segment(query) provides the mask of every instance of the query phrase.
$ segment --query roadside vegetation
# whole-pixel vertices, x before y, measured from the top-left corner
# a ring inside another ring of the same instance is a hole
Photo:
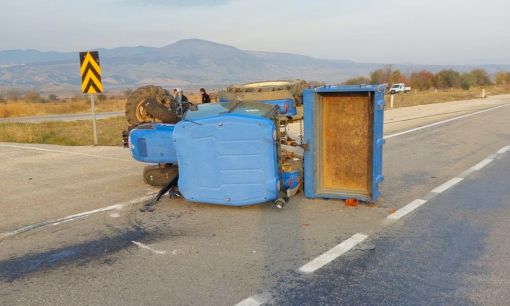
[[[408,73],[404,73],[397,69],[393,69],[391,65],[382,68],[371,72],[368,77],[362,76],[353,78],[346,81],[342,84],[348,85],[367,84],[388,84],[388,87],[396,83],[403,83],[407,86],[411,86],[412,90],[407,93],[403,93],[395,95],[394,102],[394,107],[402,107],[462,100],[467,100],[481,98],[483,90],[486,95],[510,94],[510,72],[501,71],[492,76],[483,69],[474,69],[463,73],[450,69],[446,69],[433,73],[427,70],[422,70]]]
[[[65,122],[24,123],[0,123],[0,142],[36,143],[66,145],[78,146],[79,145],[91,145],[93,141],[92,124],[91,120],[79,120],[81,121]],[[98,140],[98,145],[107,145],[118,146],[122,145],[122,131],[127,129],[127,123],[125,117],[116,117],[107,119],[97,120]]]
[[[411,87],[415,90],[423,91],[432,90],[444,90],[459,89],[468,90],[472,87],[479,87],[496,85],[502,87],[510,87],[510,72],[501,71],[491,76],[485,69],[474,69],[463,73],[450,69],[444,69],[436,73],[426,70],[415,71],[408,73],[404,73],[397,69],[393,69],[391,65],[385,67],[371,72],[368,77],[363,76],[352,78],[344,82],[345,85],[368,84],[386,84],[390,85],[396,83],[403,83]]]
[[[77,96],[70,98],[60,98],[55,95],[50,95],[46,98],[41,97],[36,91],[29,91],[25,93],[18,91],[6,91],[6,93],[0,96],[0,118],[26,116],[30,116],[56,114],[79,113],[90,112],[90,100],[84,96]],[[96,103],[96,112],[124,111],[125,99],[115,96],[108,97],[104,96],[98,96]]]
[[[359,84],[402,83],[412,86],[411,92],[396,95],[394,99],[394,107],[402,107],[418,105],[480,98],[483,89],[487,95],[510,94],[510,72],[500,72],[494,75],[489,75],[485,70],[477,69],[462,73],[452,70],[443,70],[435,73],[425,70],[405,74],[388,66],[372,72],[368,77],[359,77],[348,80],[343,84],[349,85]],[[89,145],[93,144],[92,125],[90,119],[71,122],[14,123],[0,123],[0,142],[39,143],[65,145]],[[55,95],[42,97],[35,91],[6,90],[0,93],[0,117],[9,117],[90,112],[90,102],[87,96],[80,96],[60,98]],[[126,118],[122,117],[97,120],[99,145],[107,145],[118,146],[122,145],[121,132],[127,128]],[[96,112],[124,111],[125,103],[125,97],[129,95],[132,90],[126,90],[122,95],[112,96],[100,95],[96,102]],[[187,95],[191,102],[196,103],[200,101],[200,96],[196,93],[188,93]],[[211,93],[212,98],[216,99],[215,93]]]
[[[54,94],[51,94],[46,97],[41,96],[38,92],[33,90],[25,91],[17,89],[11,89],[0,91],[0,118],[27,116],[79,113],[87,113],[91,111],[90,100],[87,96],[81,95],[71,97],[61,98]],[[125,111],[126,98],[133,90],[127,89],[122,94],[114,95],[98,95],[96,102],[96,112],[104,112]],[[196,103],[200,101],[200,97],[198,93],[191,93],[187,95],[191,102]]]

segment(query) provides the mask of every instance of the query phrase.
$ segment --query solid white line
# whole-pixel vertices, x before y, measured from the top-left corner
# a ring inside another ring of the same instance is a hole
[[[441,193],[452,187],[463,180],[462,178],[456,177],[452,179],[439,186],[432,190],[433,193]]]
[[[149,246],[139,242],[135,241],[131,241],[132,243],[141,248],[146,249],[154,253],[159,255],[163,255],[167,253],[166,251],[158,250],[154,249]]]
[[[503,154],[510,150],[510,146],[506,146],[502,148],[495,153],[499,154]]]
[[[64,217],[56,219],[49,220],[25,226],[13,231],[2,233],[0,233],[0,240],[9,237],[26,232],[32,230],[44,227],[51,226],[56,226],[65,223],[77,220],[97,213],[109,211],[122,209],[127,206],[137,204],[152,198],[155,195],[151,195],[135,199],[130,201],[118,203],[110,206],[80,213],[71,215]]]
[[[83,156],[96,158],[120,161],[131,161],[133,160],[110,157],[91,154],[76,152],[60,150],[48,149],[34,147],[19,145],[4,144],[0,144],[0,147],[12,148],[21,149],[25,149],[30,150],[47,152],[56,153],[62,153],[66,154]]]
[[[396,133],[384,137],[384,139],[387,139],[403,135],[417,131],[428,128],[432,127],[446,123],[468,117],[483,113],[497,109],[510,106],[510,102],[509,104],[506,104],[497,106],[487,109],[456,117],[441,121],[415,128],[405,131]]]
[[[368,238],[366,234],[357,233],[348,239],[344,241],[338,245],[312,260],[298,269],[300,272],[308,274],[313,272],[321,268],[340,256],[348,252],[358,244]]]
[[[487,158],[470,168],[473,169],[471,170],[478,171],[480,170],[484,167],[489,164],[493,161],[493,159]]]
[[[426,200],[418,199],[416,199],[405,206],[401,208],[395,212],[387,216],[387,219],[393,220],[397,220],[403,217],[419,207],[427,202]]]
[[[458,177],[463,178],[464,178],[470,175],[474,172],[476,171],[476,169],[475,171],[472,167],[468,169],[461,173]]]

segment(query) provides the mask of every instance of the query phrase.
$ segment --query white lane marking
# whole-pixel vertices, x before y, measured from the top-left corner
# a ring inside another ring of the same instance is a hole
[[[401,208],[395,212],[387,216],[387,219],[393,220],[397,220],[405,216],[411,212],[427,202],[426,200],[418,199],[416,199],[405,206]]]
[[[133,160],[111,157],[97,155],[78,152],[67,151],[61,150],[48,149],[33,147],[20,145],[16,145],[6,144],[0,143],[0,147],[31,150],[38,151],[56,153],[61,153],[73,155],[83,156],[96,158],[103,159],[121,161],[127,161],[129,162]]]
[[[476,171],[482,170],[481,169],[489,164],[493,161],[493,159],[487,158],[470,168],[473,170]]]
[[[364,234],[358,233],[348,239],[344,241],[328,251],[312,260],[301,267],[297,270],[305,274],[311,273],[317,270],[326,265],[340,256],[348,252],[358,244],[365,240],[368,236]]]
[[[470,175],[474,172],[476,171],[476,169],[475,171],[472,167],[468,169],[461,173],[458,177],[463,178],[464,178]]]
[[[437,122],[423,126],[415,128],[408,130],[385,136],[384,139],[387,139],[403,135],[424,129],[436,126],[453,121],[483,113],[487,112],[504,107],[506,107],[510,106],[510,103],[506,104],[497,106],[487,109],[463,115]]]
[[[144,249],[148,250],[154,253],[159,255],[163,255],[167,253],[166,251],[153,249],[153,248],[140,242],[135,241],[131,241],[132,243],[141,248]]]
[[[506,146],[502,148],[495,153],[499,154],[503,154],[510,150],[510,146]]]
[[[122,209],[127,206],[133,205],[151,199],[154,195],[146,196],[129,201],[125,202],[118,203],[110,206],[80,213],[71,215],[65,217],[49,220],[26,226],[20,228],[10,232],[0,233],[0,240],[26,232],[32,230],[49,226],[54,226],[84,218],[97,213],[109,211]]]
[[[432,190],[433,193],[441,193],[452,187],[463,180],[463,178],[456,177],[452,179],[439,186]]]
[[[263,304],[264,303],[257,300],[253,297],[249,297],[244,300],[236,304],[235,306],[259,306]]]
[[[236,304],[234,305],[237,306],[259,306],[263,304],[268,302],[271,298],[272,297],[268,294],[258,294],[260,295],[255,295],[247,298]]]

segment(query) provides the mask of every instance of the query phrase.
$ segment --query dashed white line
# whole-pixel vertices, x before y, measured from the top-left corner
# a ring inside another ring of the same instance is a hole
[[[473,170],[476,171],[482,170],[481,169],[489,164],[494,160],[490,158],[486,158],[477,164],[470,168]]]
[[[456,177],[452,179],[439,186],[432,190],[433,193],[441,193],[452,187],[457,184],[463,180],[463,178]]]
[[[483,110],[464,115],[459,116],[430,124],[408,130],[385,136],[384,139],[387,139],[403,135],[424,129],[436,126],[453,121],[483,113],[491,111],[497,109],[510,106],[510,102],[509,104],[506,104],[497,106]]]
[[[157,250],[151,247],[140,242],[135,241],[131,241],[132,243],[141,248],[144,249],[148,250],[154,253],[159,255],[163,255],[167,253],[166,251],[161,250]]]
[[[83,156],[109,160],[124,161],[130,162],[133,160],[119,158],[104,156],[97,155],[84,153],[61,150],[48,149],[33,147],[20,145],[16,145],[6,144],[0,143],[0,147],[31,150],[38,151],[54,153],[61,153],[66,154]]]
[[[510,146],[506,146],[502,148],[495,153],[499,154],[503,154],[510,150]]]
[[[317,270],[326,265],[340,256],[348,252],[358,244],[365,240],[368,236],[364,234],[358,233],[348,239],[344,241],[338,245],[312,260],[297,270],[301,272],[307,274],[311,273]]]
[[[261,297],[256,295],[255,295],[247,298],[236,304],[235,306],[259,306],[267,302],[267,299]]]
[[[426,200],[418,199],[416,199],[405,206],[401,208],[395,212],[387,216],[387,219],[392,220],[397,220],[403,217],[419,207],[427,202]]]
[[[237,306],[259,306],[263,304],[268,302],[271,298],[272,297],[268,294],[258,294],[260,295],[255,295],[247,298],[236,304],[234,305]]]
[[[236,304],[235,306],[258,306],[263,304],[263,302],[261,302],[252,297],[249,297]]]

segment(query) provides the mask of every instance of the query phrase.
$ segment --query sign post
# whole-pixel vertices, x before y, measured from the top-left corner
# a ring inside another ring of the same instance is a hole
[[[101,81],[101,71],[98,51],[89,51],[85,52],[80,52],[80,70],[82,82],[82,93],[89,95],[91,100],[92,118],[93,123],[94,145],[98,145],[97,134],[96,120],[95,107],[95,100],[96,94],[100,94],[103,93],[103,87]]]
[[[91,94],[93,95],[90,95],[91,101],[91,105],[93,121],[93,127],[94,141],[94,145],[96,145],[98,144],[97,135],[96,118],[95,107],[95,99],[96,95],[95,94]]]

